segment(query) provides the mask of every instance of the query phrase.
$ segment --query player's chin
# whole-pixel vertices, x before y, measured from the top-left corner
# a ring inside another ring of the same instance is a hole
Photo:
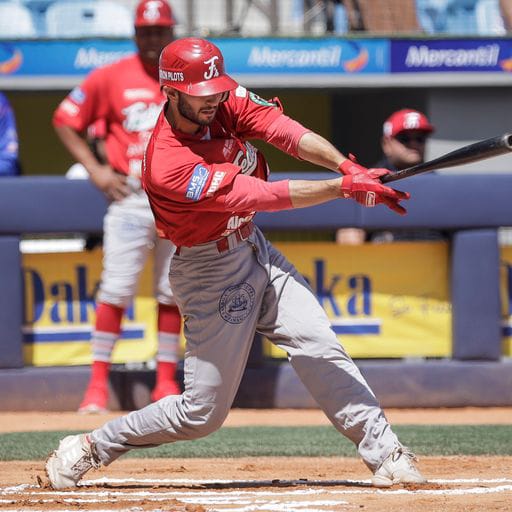
[[[419,152],[415,151],[410,151],[404,159],[404,165],[408,167],[411,166],[416,165],[422,162],[423,161],[423,157]]]
[[[199,117],[202,124],[210,124],[213,120],[217,111],[216,107],[215,109],[208,109],[202,110]]]

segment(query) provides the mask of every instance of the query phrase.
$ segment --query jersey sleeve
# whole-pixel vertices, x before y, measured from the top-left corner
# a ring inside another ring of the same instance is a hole
[[[89,126],[99,119],[107,118],[107,104],[108,106],[107,88],[108,78],[106,70],[99,68],[89,74],[80,86],[75,87],[58,106],[53,117],[53,123],[57,126],[68,126],[80,132],[84,131]]]
[[[269,100],[265,100],[254,93],[241,86],[239,86],[235,91],[231,93],[226,103],[226,107],[232,120],[233,128],[237,135],[248,140],[252,138],[265,140],[267,133],[267,127],[283,114],[283,109],[280,101],[276,98]]]
[[[265,100],[240,85],[230,96],[227,106],[228,111],[234,120],[233,127],[237,134],[245,139],[261,139],[273,145],[284,152],[298,158],[298,145],[301,137],[310,130],[284,114],[282,105],[277,97],[270,100]]]
[[[218,211],[218,207],[214,207],[215,198],[231,185],[230,184],[241,170],[239,166],[231,163],[209,163],[188,148],[171,146],[166,147],[157,143],[153,134],[147,146],[143,162],[142,183],[147,192],[151,191],[175,206],[185,208],[189,206],[199,210]],[[159,145],[158,151],[154,153],[155,145]]]
[[[184,209],[191,208],[196,210],[216,212],[259,211],[274,211],[292,208],[287,180],[276,182],[267,182],[258,178],[241,174],[238,166],[229,163],[217,164],[208,164],[203,161],[189,166],[185,166],[173,176],[168,175],[159,179],[149,178],[146,172],[143,182],[146,191],[150,190],[171,203]]]

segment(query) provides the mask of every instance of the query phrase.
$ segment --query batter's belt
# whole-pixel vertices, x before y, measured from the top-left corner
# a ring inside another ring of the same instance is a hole
[[[223,237],[215,241],[200,245],[200,247],[205,247],[214,246],[219,253],[222,253],[234,248],[241,242],[247,240],[254,230],[254,223],[249,222],[238,229]],[[182,246],[178,246],[176,249],[175,254],[180,255],[189,248]]]

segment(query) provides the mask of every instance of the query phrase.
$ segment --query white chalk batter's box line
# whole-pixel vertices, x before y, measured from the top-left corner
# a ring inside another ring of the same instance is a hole
[[[71,491],[54,491],[42,489],[34,485],[27,484],[0,489],[0,504],[3,510],[10,510],[18,512],[38,512],[34,508],[24,509],[7,509],[7,505],[16,506],[17,502],[8,496],[24,492],[24,501],[32,503],[53,503],[57,497],[61,503],[70,505],[95,504],[101,506],[124,498],[126,500],[141,499],[156,503],[175,498],[184,504],[202,505],[208,507],[214,506],[216,510],[228,510],[232,512],[254,512],[261,510],[276,512],[291,510],[306,512],[326,512],[334,507],[342,507],[350,504],[344,499],[350,495],[375,494],[390,495],[455,496],[460,495],[512,492],[512,479],[505,478],[485,479],[474,478],[464,479],[434,479],[429,482],[435,484],[460,485],[476,484],[477,487],[450,489],[377,489],[373,488],[359,489],[345,489],[307,488],[308,484],[331,486],[335,484],[369,486],[369,480],[319,481],[299,481],[305,487],[301,489],[281,487],[277,490],[264,490],[260,491],[219,489],[215,490],[194,489],[156,492],[152,491],[139,491],[129,492],[116,490],[92,491],[87,486],[107,484],[161,484],[184,485],[217,484],[248,484],[247,480],[202,480],[180,479],[124,479],[103,478],[84,481],[79,489]],[[271,485],[271,481],[254,481],[254,485]],[[480,487],[484,484],[494,484],[494,487]],[[97,508],[93,512],[101,512],[108,509]],[[132,506],[125,511],[134,510]],[[29,495],[38,496],[31,499]]]

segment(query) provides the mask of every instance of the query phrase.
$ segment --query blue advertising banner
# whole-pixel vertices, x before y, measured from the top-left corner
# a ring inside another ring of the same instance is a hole
[[[364,81],[378,74],[381,79],[392,78],[393,73],[426,73],[442,75],[447,72],[500,73],[505,76],[512,71],[512,39],[456,39],[432,40],[346,39],[334,38],[310,39],[248,38],[240,39],[212,39],[223,51],[228,72],[235,76],[253,77],[259,83],[267,77],[281,77],[292,85],[302,75],[307,83],[314,86],[358,77]],[[133,40],[90,39],[69,41],[57,40],[38,41],[34,40],[0,41],[0,84],[21,83],[30,86],[32,77],[46,78],[48,84],[57,83],[60,78],[67,77],[66,85],[78,83],[93,68],[113,62],[135,50]],[[317,84],[314,80],[315,76],[321,77]]]
[[[135,47],[133,42],[129,40],[94,40],[68,41],[38,41],[0,42],[0,78],[8,75],[13,76],[48,76],[75,75],[84,76],[93,69],[99,66],[111,63],[134,51]]]
[[[213,40],[223,51],[228,71],[233,74],[306,74],[325,73],[330,74],[379,73],[389,73],[389,42],[385,40],[359,40],[355,41],[331,38],[318,40],[296,39],[253,39]],[[129,40],[97,40],[58,41],[0,41],[0,78],[8,76],[30,77],[43,76],[84,76],[93,68],[110,63],[134,51],[134,43]]]
[[[257,39],[223,40],[215,41],[223,52],[228,72],[235,74],[252,74],[256,73],[267,74],[332,73],[336,74],[345,73],[389,73],[389,41],[381,39],[363,40],[348,40],[333,38],[326,39]]]
[[[465,40],[459,39],[447,40],[397,40],[391,41],[390,54],[391,58],[390,67],[392,73],[435,72],[512,72],[512,40],[492,39]]]

